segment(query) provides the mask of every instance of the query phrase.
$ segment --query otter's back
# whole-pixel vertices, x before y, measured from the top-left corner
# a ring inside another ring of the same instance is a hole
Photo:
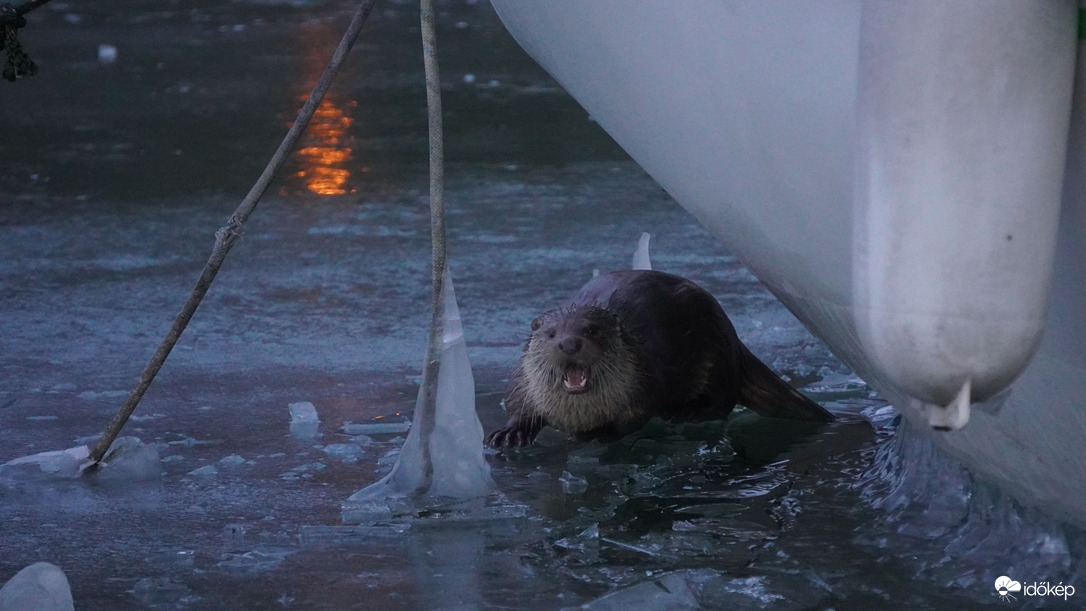
[[[738,395],[743,348],[727,316],[711,294],[687,279],[658,271],[620,270],[599,275],[584,285],[571,299],[571,306],[594,305],[618,314],[624,331],[637,351],[646,394],[658,414],[676,418],[688,418],[695,415],[686,412],[695,409],[699,416],[712,416],[702,411],[713,406],[725,414],[733,407]]]

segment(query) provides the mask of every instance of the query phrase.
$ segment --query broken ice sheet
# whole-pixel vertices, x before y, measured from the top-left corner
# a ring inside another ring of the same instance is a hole
[[[89,460],[90,450],[86,444],[63,450],[49,451],[17,458],[0,465],[0,483],[39,482],[78,479],[93,463]],[[87,475],[99,481],[113,482],[142,481],[161,477],[160,458],[155,444],[144,444],[139,438],[127,436],[115,440],[96,469]]]
[[[613,592],[583,605],[581,608],[597,611],[604,610],[648,609],[696,609],[701,608],[687,581],[685,573],[672,573]]]
[[[572,474],[567,471],[564,471],[558,481],[562,484],[562,489],[565,494],[575,495],[582,494],[587,491],[588,483],[584,477],[577,476]]]
[[[352,495],[344,505],[344,519],[356,514],[359,506],[369,508],[376,502],[401,497],[420,495],[435,498],[471,499],[487,494],[493,486],[483,450],[483,429],[476,413],[474,381],[451,277],[447,265],[443,274],[443,292],[444,314],[438,376],[435,389],[420,388],[413,423],[392,470],[387,476]],[[435,393],[434,414],[426,414],[423,402],[427,392]]]
[[[79,478],[83,468],[89,461],[89,448],[85,445],[63,450],[49,451],[16,458],[0,466],[0,482],[39,481]]]
[[[221,559],[217,566],[226,570],[252,573],[265,571],[273,568],[291,555],[295,554],[299,550],[279,546],[259,545],[250,551],[239,553],[226,552],[222,554]]]

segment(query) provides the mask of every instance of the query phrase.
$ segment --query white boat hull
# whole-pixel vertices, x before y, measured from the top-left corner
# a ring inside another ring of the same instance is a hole
[[[1077,65],[1074,3],[962,2],[789,2],[492,0],[499,14],[520,44],[571,93],[637,162],[754,271],[800,320],[909,418],[919,424],[959,430],[932,433],[939,444],[976,472],[1022,500],[1086,526],[1086,378],[1086,158],[1081,147],[1086,137],[1086,61]]]

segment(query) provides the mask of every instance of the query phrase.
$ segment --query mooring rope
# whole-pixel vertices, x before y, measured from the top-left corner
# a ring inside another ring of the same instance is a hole
[[[100,462],[134,411],[202,301],[229,251],[240,236],[244,225],[277,172],[285,162],[306,128],[359,35],[374,5],[377,0],[362,0],[348,27],[311,94],[304,104],[296,119],[261,175],[226,224],[216,232],[213,251],[189,297],[163,341],[141,375],[138,382],[92,451],[89,458],[96,464]]]
[[[432,253],[432,318],[421,390],[422,400],[418,406],[421,413],[415,414],[414,419],[417,426],[421,426],[420,435],[423,465],[425,476],[423,485],[428,488],[433,476],[433,464],[430,444],[436,423],[436,401],[438,378],[441,364],[440,359],[444,337],[444,317],[445,311],[443,283],[447,261],[444,192],[442,113],[436,39],[435,17],[432,0],[420,0],[420,14],[429,130],[430,197]]]

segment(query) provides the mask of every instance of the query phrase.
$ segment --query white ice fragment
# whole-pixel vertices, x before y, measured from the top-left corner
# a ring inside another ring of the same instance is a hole
[[[289,409],[292,424],[313,423],[319,422],[319,418],[314,405],[309,402],[298,402],[289,404]]]
[[[294,437],[300,440],[312,440],[319,436],[318,430],[319,426],[319,417],[313,404],[309,402],[297,402],[289,405],[289,409],[291,417],[290,428],[290,434]]]
[[[562,489],[564,493],[573,495],[582,494],[587,490],[588,484],[586,479],[572,474],[565,470],[559,479],[562,485]]]
[[[217,469],[212,465],[208,465],[191,471],[185,475],[196,477],[215,477],[218,473]]]
[[[644,232],[640,236],[637,249],[634,254],[632,259],[631,268],[635,270],[652,270],[649,254],[650,233]]]
[[[245,463],[245,459],[239,455],[234,454],[225,457],[219,460],[219,463],[225,466],[230,467],[238,467]]]
[[[491,490],[492,482],[483,451],[483,429],[476,413],[473,377],[451,276],[447,265],[443,274],[443,295],[444,313],[441,350],[437,356],[439,367],[436,388],[420,388],[412,426],[391,472],[384,478],[352,495],[344,505],[344,515],[348,514],[352,505],[408,496],[448,497],[467,499],[483,496]],[[428,393],[434,393],[434,412],[426,414],[425,399]]]
[[[63,450],[49,451],[17,458],[0,465],[0,482],[39,481],[61,479],[77,479],[81,474],[83,469],[89,462],[90,451],[88,446],[83,445]]]
[[[357,462],[364,454],[364,450],[359,446],[352,444],[329,444],[322,449],[328,455],[332,457],[338,458],[344,462],[351,463]]]
[[[105,65],[111,64],[116,61],[118,54],[118,50],[116,46],[108,44],[100,44],[98,48],[97,55],[99,63]]]
[[[467,84],[471,84],[475,82],[476,78],[475,74],[468,73],[463,76],[463,82]]]
[[[340,428],[343,432],[349,435],[397,434],[409,431],[411,427],[411,422],[406,420],[399,420],[399,421],[364,423],[360,424],[350,423],[346,423]]]
[[[45,562],[38,562],[18,571],[0,590],[0,611],[74,611],[74,604],[68,580],[62,570],[55,565]]]

